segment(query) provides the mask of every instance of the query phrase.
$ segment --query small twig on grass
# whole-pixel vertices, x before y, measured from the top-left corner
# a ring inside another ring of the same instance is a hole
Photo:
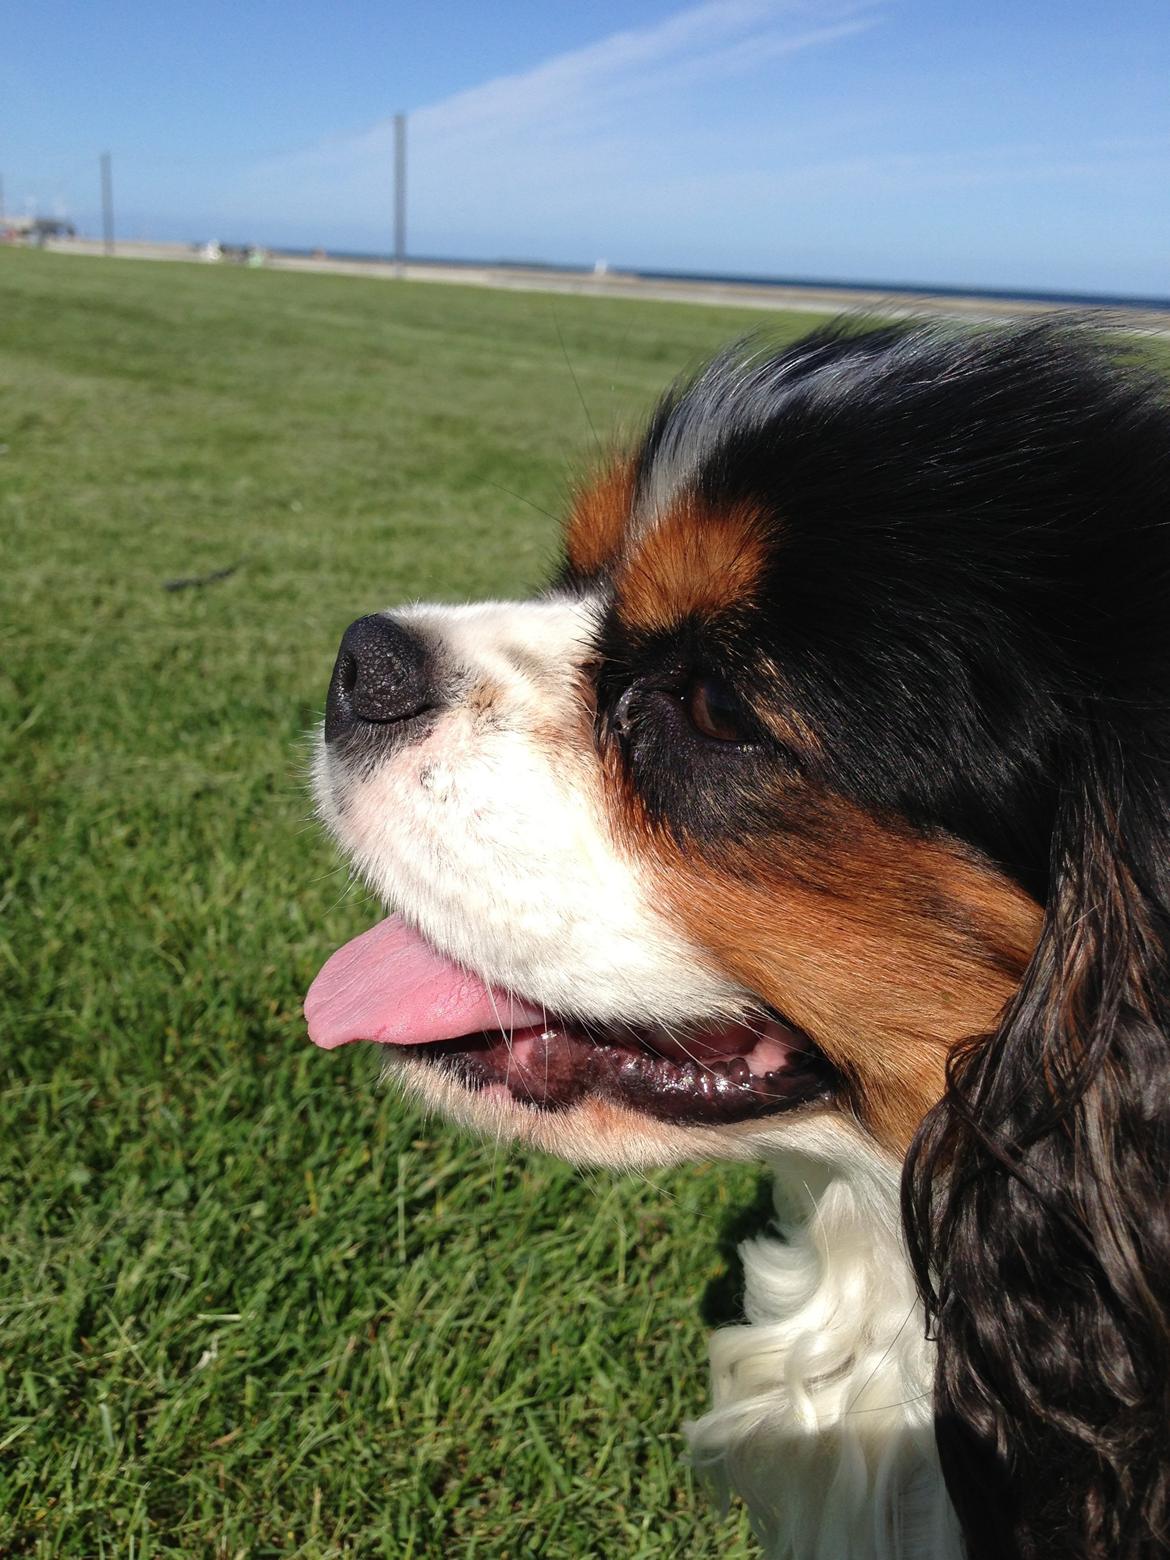
[[[203,575],[177,578],[163,582],[163,588],[168,591],[177,591],[190,588],[201,588],[219,582],[231,576],[241,568],[246,560],[241,559],[229,566],[212,571]]]

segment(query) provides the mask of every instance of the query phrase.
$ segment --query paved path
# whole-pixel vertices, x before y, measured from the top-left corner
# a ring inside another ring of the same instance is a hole
[[[765,285],[743,282],[649,279],[614,271],[601,274],[486,265],[451,265],[409,262],[401,266],[386,262],[274,255],[265,261],[266,268],[490,287],[520,291],[656,300],[767,310],[824,314],[844,311],[880,313],[883,317],[930,316],[988,320],[1067,311],[1067,306],[1027,300],[901,292],[895,294],[823,285]],[[115,252],[121,258],[204,263],[191,247],[178,244],[120,241]],[[1170,317],[1163,313],[1134,306],[1109,306],[1103,312],[1133,331],[1170,337]],[[99,240],[50,240],[47,247],[57,253],[101,257],[104,248]]]

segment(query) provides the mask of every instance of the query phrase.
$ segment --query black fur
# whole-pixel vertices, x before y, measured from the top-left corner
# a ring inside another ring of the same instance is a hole
[[[643,499],[674,472],[716,507],[744,499],[764,506],[775,531],[763,610],[739,623],[707,627],[705,652],[765,702],[779,693],[820,738],[828,783],[862,804],[967,839],[1043,896],[1058,779],[1053,760],[1076,697],[1124,656],[1131,677],[1160,665],[1165,712],[1168,533],[1163,529],[1170,470],[1168,418],[1148,375],[1082,330],[1034,323],[1024,328],[962,332],[940,328],[823,331],[776,355],[729,352],[660,408],[641,452],[639,489]],[[763,651],[783,675],[783,689],[751,684]],[[609,644],[618,662],[645,661],[646,647]]]
[[[743,828],[746,808],[773,810],[764,826],[783,832],[786,790],[760,781],[787,763],[814,764],[817,781],[875,811],[957,839],[996,862],[1047,908],[1044,931],[1024,981],[994,1035],[973,1038],[953,1057],[947,1094],[923,1125],[907,1164],[904,1209],[910,1247],[939,1347],[936,1422],[946,1476],[975,1560],[1136,1560],[1170,1553],[1170,825],[1170,421],[1162,387],[1134,352],[1077,325],[1036,323],[1003,329],[918,328],[823,332],[781,353],[728,354],[661,406],[642,449],[635,514],[667,493],[695,490],[714,507],[745,499],[763,507],[771,528],[770,571],[759,611],[635,643],[615,615],[603,637],[602,719],[621,706],[631,745],[678,742],[677,689],[696,668],[716,667],[754,707],[780,700],[818,735],[816,758],[797,758],[762,740],[702,785],[691,772],[671,791],[671,763],[646,762],[663,789],[648,800],[700,839]]]
[[[1122,722],[1091,714],[1065,748],[1065,776],[1053,842],[1052,881],[1045,928],[1031,966],[996,1035],[972,1041],[952,1059],[947,1095],[926,1120],[906,1164],[905,1207],[911,1249],[938,1338],[937,1427],[943,1466],[975,1560],[1047,1557],[1141,1560],[1170,1553],[1170,917],[1170,873],[1165,762],[1155,757],[1156,735],[1130,710]]]

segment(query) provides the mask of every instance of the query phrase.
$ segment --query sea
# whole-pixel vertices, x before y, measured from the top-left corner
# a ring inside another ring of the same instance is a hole
[[[998,301],[1099,309],[1118,308],[1170,312],[1170,296],[1067,292],[995,287],[939,285],[927,282],[846,280],[804,276],[771,276],[747,273],[678,271],[616,265],[607,268],[612,274],[652,281],[814,289],[847,295],[876,293],[891,297],[982,298]],[[473,269],[495,268],[560,274],[585,278],[597,274],[593,266],[506,258],[472,259],[411,254],[407,263]],[[331,250],[325,251],[330,258],[359,262],[394,263],[392,254]],[[301,257],[322,253],[317,249],[273,248],[273,253]]]

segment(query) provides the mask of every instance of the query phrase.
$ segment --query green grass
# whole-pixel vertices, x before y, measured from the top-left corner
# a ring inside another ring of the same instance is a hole
[[[566,355],[601,436],[645,410],[664,382],[727,337],[761,324],[760,314],[185,266],[97,261],[0,251],[0,788],[0,1035],[0,1168],[5,1200],[0,1227],[0,1553],[51,1556],[743,1556],[752,1553],[741,1516],[721,1519],[685,1472],[679,1423],[706,1403],[704,1292],[723,1305],[736,1277],[726,1258],[730,1227],[758,1192],[752,1172],[695,1168],[642,1180],[583,1175],[535,1156],[498,1154],[378,1092],[362,1048],[323,1055],[305,1041],[299,998],[326,953],[373,918],[310,821],[303,762],[339,634],[354,615],[402,598],[524,591],[542,579],[570,472],[591,454],[592,438]],[[167,593],[163,581],[242,562],[217,586]]]

